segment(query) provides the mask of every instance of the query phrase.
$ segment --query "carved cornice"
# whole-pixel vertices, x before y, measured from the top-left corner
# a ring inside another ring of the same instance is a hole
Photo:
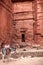
[[[11,3],[20,2],[30,1],[34,1],[32,0],[10,0],[13,2]]]
[[[20,14],[29,13],[33,13],[35,11],[31,10],[33,11],[26,11],[18,12],[14,12],[14,16],[16,14]]]
[[[30,20],[34,20],[34,18],[24,18],[22,19],[14,19],[14,21],[19,21]]]

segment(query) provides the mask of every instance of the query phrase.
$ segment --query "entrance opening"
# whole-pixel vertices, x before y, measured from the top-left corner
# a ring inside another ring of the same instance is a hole
[[[25,34],[22,34],[22,42],[25,42]]]

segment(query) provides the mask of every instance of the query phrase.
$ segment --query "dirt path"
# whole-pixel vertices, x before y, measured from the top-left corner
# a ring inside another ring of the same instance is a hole
[[[24,57],[21,57],[17,59],[13,59],[9,61],[6,61],[4,64],[1,59],[0,61],[0,65],[43,65],[43,57],[36,57],[32,58],[28,57],[22,58]]]

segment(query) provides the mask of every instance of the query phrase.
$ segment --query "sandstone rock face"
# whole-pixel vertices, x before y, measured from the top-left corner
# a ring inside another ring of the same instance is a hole
[[[10,38],[11,25],[12,17],[12,13],[11,8],[12,10],[11,5],[11,4],[10,0],[1,0],[0,3],[0,39],[7,43],[9,42]]]
[[[27,43],[31,45],[31,44],[35,43],[34,44],[36,43],[37,44],[43,45],[43,0],[35,0],[20,2],[16,2],[12,3],[11,0],[1,0],[0,3],[0,39],[4,40],[6,43],[17,43],[21,44],[21,43],[25,44],[24,43],[28,44]]]
[[[19,36],[20,37],[18,41],[21,43],[22,42],[23,44],[22,39],[22,34],[24,34],[25,38],[25,42],[28,43],[30,42],[30,44],[32,40],[32,42],[35,41],[37,43],[41,43],[42,44],[43,43],[42,38],[43,40],[43,24],[42,26],[43,22],[43,18],[42,20],[43,16],[43,12],[42,7],[43,7],[42,3],[43,1],[41,0],[35,0],[33,1],[21,2],[17,2],[13,4],[13,8],[14,16],[14,22],[16,22],[16,24],[15,28],[17,29],[17,34],[16,32],[17,36]]]
[[[32,2],[21,2],[23,3],[19,2],[20,3],[14,3],[13,8],[14,16],[14,20],[16,23],[17,34],[18,32],[17,36],[18,34],[20,38],[19,41],[22,42],[22,34],[24,34],[25,38],[25,42],[27,42],[27,43],[31,40],[33,39],[33,26],[34,20],[33,19],[33,15]]]

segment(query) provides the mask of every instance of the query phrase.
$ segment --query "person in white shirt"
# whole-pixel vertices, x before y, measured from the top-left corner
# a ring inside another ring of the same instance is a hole
[[[4,45],[4,43],[2,43],[2,59],[4,63],[5,61],[5,56],[10,54],[11,49],[10,51],[10,45]]]

